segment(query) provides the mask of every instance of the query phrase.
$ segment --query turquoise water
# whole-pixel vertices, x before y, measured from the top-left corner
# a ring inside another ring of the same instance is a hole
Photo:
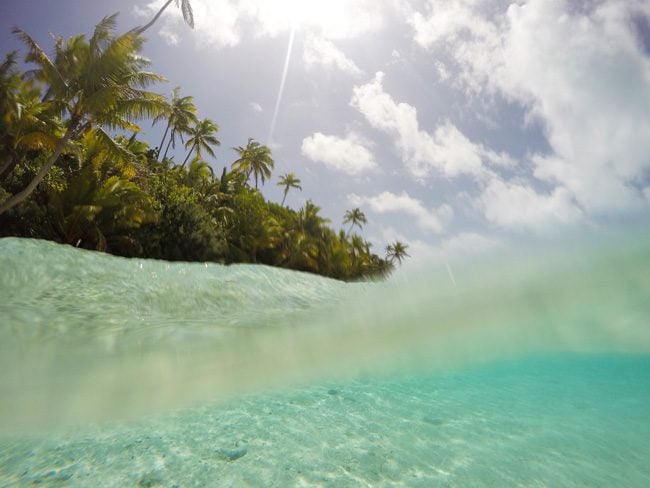
[[[593,244],[441,264],[378,284],[345,284],[305,274],[257,266],[223,266],[119,259],[40,241],[0,239],[0,486],[460,486],[650,486],[650,239],[629,236]]]

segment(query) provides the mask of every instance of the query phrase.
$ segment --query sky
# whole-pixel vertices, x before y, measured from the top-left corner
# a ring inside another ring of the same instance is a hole
[[[286,204],[297,209],[310,197],[338,229],[346,210],[360,206],[369,220],[362,233],[381,255],[385,244],[398,239],[408,244],[412,267],[428,258],[495,249],[523,239],[540,239],[615,225],[630,220],[642,225],[650,215],[650,0],[191,0],[196,23],[194,31],[183,23],[179,7],[172,5],[148,33],[144,53],[152,62],[152,70],[168,79],[155,90],[168,95],[178,85],[182,95],[193,95],[201,118],[208,117],[220,126],[217,158],[209,161],[218,173],[236,159],[235,146],[244,146],[249,137],[271,146],[276,164],[273,178],[261,190],[268,199],[280,202],[283,188],[276,186],[279,175],[294,171],[302,182],[303,192],[290,191]],[[0,0],[0,38],[3,53],[20,46],[10,30],[15,25],[30,33],[47,51],[52,45],[50,34],[66,37],[91,30],[102,17],[118,11],[120,31],[146,23],[164,1]],[[142,123],[143,137],[157,147],[164,127]],[[184,154],[179,144],[174,157],[181,162]]]

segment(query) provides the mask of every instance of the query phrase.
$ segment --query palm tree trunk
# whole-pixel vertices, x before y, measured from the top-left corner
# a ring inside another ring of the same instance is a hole
[[[171,126],[171,122],[168,122],[167,126],[164,132],[163,137],[159,145],[158,150],[156,154],[156,158],[158,158],[161,152],[162,146],[167,135],[170,127]]]
[[[167,145],[166,148],[165,152],[161,161],[165,159],[167,155],[169,148],[173,140],[173,132],[172,135],[171,135]]]
[[[134,33],[139,35],[143,33],[153,25],[172,2],[174,0],[168,0],[158,12],[150,22],[143,26],[137,27],[133,30]]]
[[[197,144],[195,142],[191,148],[183,162],[181,166],[182,169],[185,165],[191,154],[194,150],[195,149]]]
[[[57,145],[54,152],[43,166],[37,175],[32,180],[25,189],[14,195],[0,205],[0,215],[20,203],[27,198],[44,178],[63,151],[65,147],[75,133],[78,125],[73,123],[67,130],[63,137]]]
[[[286,197],[288,193],[288,189],[289,188],[285,189],[283,198],[281,204],[281,206],[284,206],[284,204]]]
[[[10,157],[8,157],[6,161],[0,167],[0,180],[1,180],[8,176],[16,165],[17,163],[17,159]]]

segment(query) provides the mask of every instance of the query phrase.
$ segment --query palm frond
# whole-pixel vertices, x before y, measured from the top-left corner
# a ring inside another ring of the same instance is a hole
[[[112,32],[115,30],[117,24],[116,20],[118,13],[103,18],[96,26],[92,37],[89,42],[90,51],[93,56],[97,56],[100,52],[106,43],[110,41]]]
[[[117,159],[121,159],[127,161],[135,158],[134,154],[125,147],[113,139],[105,130],[100,127],[93,129],[94,135],[104,148],[109,155]]]
[[[194,28],[194,23],[193,10],[189,1],[190,0],[181,0],[180,4],[183,17],[184,21],[192,28]],[[176,0],[176,5],[179,6],[179,0]]]
[[[61,86],[59,88],[68,88],[65,80],[55,65],[49,57],[30,35],[18,28],[14,28],[12,32],[17,35],[22,42],[26,45],[28,52],[26,59],[27,62],[35,62],[48,76],[49,83],[54,83]]]
[[[55,149],[60,139],[51,133],[34,131],[26,134],[16,140],[16,146],[32,149],[46,149],[52,151]]]
[[[165,82],[168,80],[163,76],[159,75],[152,72],[140,71],[130,73],[123,77],[123,81],[130,86],[136,87],[144,89],[153,84],[161,82]]]
[[[8,76],[14,68],[16,64],[18,53],[18,51],[13,51],[6,54],[5,59],[0,66],[0,77],[4,78]]]

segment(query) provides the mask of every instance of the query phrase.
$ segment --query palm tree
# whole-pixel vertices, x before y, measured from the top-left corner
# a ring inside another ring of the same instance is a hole
[[[63,39],[58,39],[55,44],[55,59],[51,59],[27,33],[18,29],[14,31],[28,48],[27,61],[38,65],[31,74],[37,80],[45,84],[46,90],[42,101],[51,101],[56,105],[58,113],[64,120],[65,130],[50,156],[27,187],[0,204],[0,215],[27,198],[43,179],[68,145],[94,126],[104,140],[114,142],[102,127],[133,131],[140,131],[134,120],[146,117],[157,117],[167,105],[163,97],[145,89],[154,82],[163,81],[162,77],[143,70],[150,62],[138,55],[143,43],[143,38],[132,31],[116,38],[113,34],[116,23],[116,14],[105,18],[97,25],[91,38],[87,41],[83,35],[75,36],[64,44]]]
[[[57,146],[62,130],[60,119],[56,114],[56,105],[51,101],[42,101],[42,93],[35,80],[25,79],[15,70],[15,62],[17,53],[13,52],[6,56],[5,60],[0,67],[0,179],[4,178],[11,173],[19,160],[21,150],[44,150],[53,151]]]
[[[160,9],[156,14],[151,21],[143,26],[140,26],[132,30],[132,32],[138,35],[142,34],[154,24],[162,14],[169,6],[173,1],[175,1],[177,7],[180,3],[180,5],[183,17],[186,23],[192,28],[194,28],[194,23],[193,10],[190,4],[189,0],[173,0],[168,0]]]
[[[355,225],[362,229],[363,225],[367,223],[366,215],[358,208],[354,208],[353,210],[347,210],[344,216],[343,224],[350,223],[350,227],[348,231],[348,235],[352,229]]]
[[[319,215],[321,208],[313,203],[311,200],[307,200],[304,207],[298,211],[298,225],[301,230],[314,237],[320,237],[322,228],[325,224],[329,223],[329,219],[324,218]]]
[[[287,195],[290,188],[295,188],[301,191],[303,190],[300,185],[301,181],[300,179],[296,177],[295,173],[291,172],[290,173],[280,176],[279,181],[277,184],[279,186],[284,186],[284,193],[282,201],[280,206],[283,206]]]
[[[189,134],[191,135],[190,139],[186,142],[185,147],[190,148],[186,157],[181,166],[184,167],[193,151],[196,149],[196,155],[199,159],[201,156],[201,150],[203,149],[214,158],[216,156],[211,146],[219,146],[220,142],[215,135],[219,130],[219,126],[207,118],[200,121],[195,121],[194,125],[190,130]]]
[[[190,132],[190,126],[196,123],[196,108],[194,104],[192,96],[180,97],[180,87],[175,87],[172,94],[172,98],[167,111],[154,119],[154,124],[163,119],[167,120],[167,125],[158,149],[157,155],[159,156],[168,133],[171,130],[170,136],[164,153],[162,159],[166,158],[170,145],[175,149],[176,135],[180,135],[182,142],[182,135]]]
[[[405,244],[399,241],[395,241],[394,243],[387,245],[386,250],[386,259],[392,264],[396,260],[401,264],[403,259],[406,257],[411,257],[407,253],[408,245]]]
[[[258,178],[263,184],[271,175],[271,170],[274,166],[274,161],[271,155],[271,150],[267,147],[249,137],[248,144],[244,147],[241,146],[234,148],[239,154],[239,158],[232,165],[233,170],[244,173],[249,178],[252,173],[255,179],[255,189],[258,190]]]
[[[63,224],[65,235],[64,239],[66,243],[78,245],[85,241],[82,247],[90,247],[99,251],[108,251],[111,241],[129,240],[128,234],[130,230],[138,228],[144,223],[156,221],[157,215],[153,209],[148,195],[135,184],[117,176],[112,176],[98,187],[91,187],[87,193],[82,196],[88,199],[77,202],[65,216]],[[75,189],[76,185],[72,184],[70,190],[66,194]],[[80,195],[73,196],[78,199]]]
[[[198,190],[205,190],[214,180],[214,172],[212,168],[208,163],[197,158],[192,160],[188,168],[186,178],[186,182],[189,187]]]

